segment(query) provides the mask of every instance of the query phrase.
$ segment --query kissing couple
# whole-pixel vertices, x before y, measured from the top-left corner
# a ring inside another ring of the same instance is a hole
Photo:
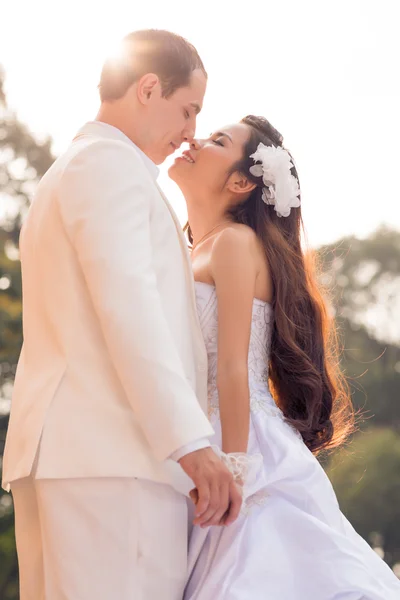
[[[400,598],[400,583],[388,567],[350,525],[340,511],[332,486],[316,457],[319,450],[339,446],[353,429],[353,410],[335,347],[334,325],[301,242],[301,187],[295,163],[279,132],[264,117],[248,116],[237,123],[222,126],[206,139],[195,138],[197,114],[202,110],[208,74],[195,48],[182,37],[162,30],[145,30],[125,36],[119,57],[104,63],[99,86],[101,105],[95,120],[86,124],[41,180],[21,232],[24,341],[16,375],[3,466],[3,485],[14,497],[21,600],[393,600]],[[158,166],[186,141],[188,148],[173,164],[168,173],[181,189],[187,203],[188,223],[184,231],[157,181]]]

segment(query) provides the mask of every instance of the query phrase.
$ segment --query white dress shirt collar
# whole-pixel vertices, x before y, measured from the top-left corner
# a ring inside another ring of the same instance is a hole
[[[133,142],[119,129],[106,123],[99,121],[92,121],[85,124],[78,132],[74,139],[84,135],[93,135],[103,137],[108,137],[121,140],[133,146],[140,156],[145,166],[155,182],[159,174],[159,169],[157,165]]]

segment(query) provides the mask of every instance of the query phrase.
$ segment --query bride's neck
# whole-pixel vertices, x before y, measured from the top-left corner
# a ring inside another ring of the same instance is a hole
[[[216,208],[214,210],[210,210],[210,206],[206,211],[201,206],[194,206],[188,207],[188,219],[193,237],[193,245],[195,245],[215,227],[230,219],[221,211]]]

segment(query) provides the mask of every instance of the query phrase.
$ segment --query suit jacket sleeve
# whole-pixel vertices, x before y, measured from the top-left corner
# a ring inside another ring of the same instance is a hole
[[[156,457],[162,461],[183,446],[204,437],[212,435],[213,431],[187,379],[164,314],[152,261],[152,248],[150,232],[150,217],[151,207],[148,191],[151,183],[139,156],[127,143],[111,140],[99,140],[79,152],[66,166],[60,182],[58,200],[62,217],[69,237],[76,251],[110,355],[129,402]]]

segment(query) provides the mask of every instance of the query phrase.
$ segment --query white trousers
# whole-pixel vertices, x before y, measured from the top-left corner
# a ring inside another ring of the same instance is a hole
[[[36,480],[30,477],[14,482],[11,487],[15,506],[16,536],[20,576],[20,600],[182,600],[186,576],[187,558],[187,500],[170,487],[148,481],[128,478],[96,479]]]

